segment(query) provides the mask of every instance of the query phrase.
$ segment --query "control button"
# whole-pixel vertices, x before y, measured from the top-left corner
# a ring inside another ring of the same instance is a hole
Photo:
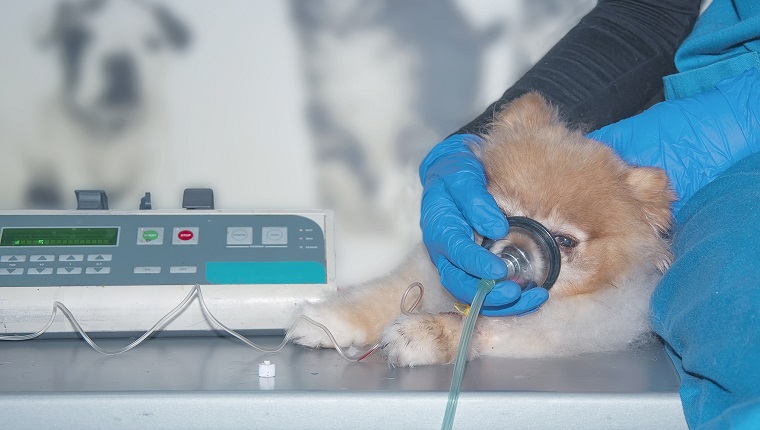
[[[138,266],[133,268],[133,273],[138,274],[157,274],[161,272],[161,267],[159,266]]]
[[[198,239],[199,227],[175,227],[173,230],[172,244],[176,244],[191,245],[198,244]]]
[[[87,267],[85,271],[85,274],[109,274],[110,272],[110,267]]]
[[[197,266],[171,266],[170,269],[170,273],[177,274],[189,274],[196,273],[197,271]]]
[[[0,269],[0,275],[19,275],[23,274],[23,268],[2,268],[4,269]]]
[[[57,268],[56,273],[56,274],[69,275],[74,275],[81,274],[82,272],[82,268],[80,267],[65,267],[61,268]]]
[[[2,255],[4,256],[0,256],[0,262],[6,263],[7,262],[11,263],[22,262],[26,261],[26,255]]]
[[[44,262],[48,261],[50,262],[55,261],[55,255],[31,255],[30,257],[30,261],[33,262]]]
[[[38,274],[43,275],[52,274],[53,272],[53,268],[29,268],[26,272],[30,275],[36,275]]]
[[[262,245],[285,245],[288,243],[287,232],[287,227],[262,227]]]
[[[74,255],[67,254],[63,254],[59,256],[59,261],[68,262],[78,262],[83,261],[84,257],[85,256],[80,254]]]
[[[164,227],[139,227],[137,233],[137,245],[159,245],[163,244],[164,238]]]
[[[87,256],[87,261],[94,262],[100,262],[111,261],[112,259],[112,254],[92,254]]]
[[[227,227],[227,245],[253,245],[253,227]]]

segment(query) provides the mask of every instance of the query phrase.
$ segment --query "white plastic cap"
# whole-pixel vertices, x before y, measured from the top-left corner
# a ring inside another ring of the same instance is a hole
[[[259,364],[258,373],[259,377],[267,378],[274,377],[276,372],[275,364],[267,360]]]

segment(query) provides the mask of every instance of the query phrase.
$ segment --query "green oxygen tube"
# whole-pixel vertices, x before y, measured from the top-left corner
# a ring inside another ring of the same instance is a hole
[[[475,323],[486,295],[491,292],[496,282],[492,280],[483,279],[479,282],[477,291],[464,322],[457,355],[444,418],[441,428],[443,430],[452,429],[462,382],[469,346]]]

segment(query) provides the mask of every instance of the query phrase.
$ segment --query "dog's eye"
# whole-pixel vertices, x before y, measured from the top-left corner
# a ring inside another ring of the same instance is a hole
[[[573,239],[573,238],[561,235],[557,235],[556,237],[555,235],[555,240],[560,247],[567,248],[571,248],[575,247],[578,243],[577,240]]]

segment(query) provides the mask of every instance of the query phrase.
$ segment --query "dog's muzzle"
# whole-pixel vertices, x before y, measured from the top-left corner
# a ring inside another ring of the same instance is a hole
[[[506,217],[509,224],[509,233],[503,238],[496,241],[485,237],[481,245],[502,259],[507,264],[508,274],[500,280],[511,280],[519,284],[524,291],[537,287],[542,287],[548,290],[554,283],[559,275],[561,260],[561,256],[559,248],[551,233],[541,223],[526,217]]]

